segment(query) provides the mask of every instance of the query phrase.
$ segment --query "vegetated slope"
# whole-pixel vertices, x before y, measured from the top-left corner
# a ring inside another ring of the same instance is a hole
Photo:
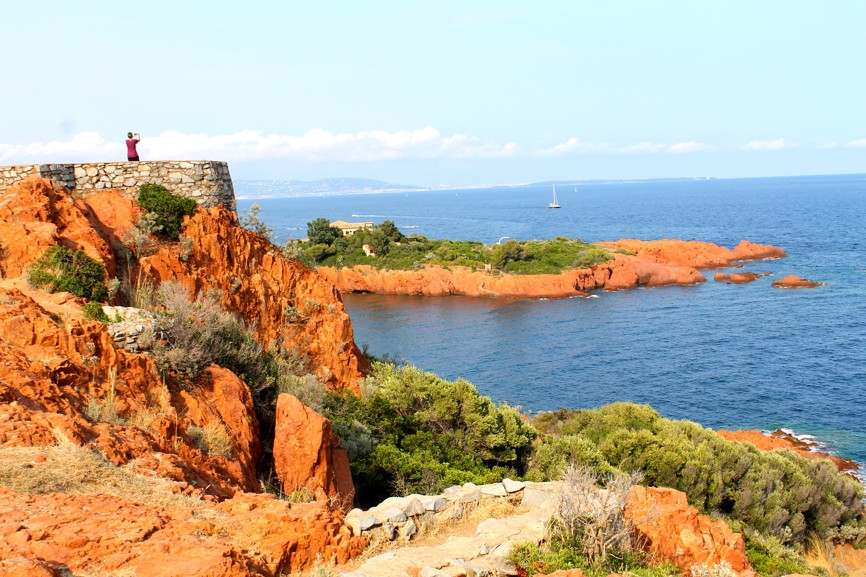
[[[84,301],[66,293],[48,294],[26,284],[27,269],[50,245],[83,251],[103,264],[110,274],[137,275],[120,242],[136,213],[134,204],[111,192],[84,201],[71,197],[48,180],[31,179],[6,190],[0,199],[0,508],[0,572],[21,566],[32,574],[83,573],[135,568],[138,575],[164,574],[166,566],[185,574],[271,575],[312,566],[318,554],[344,559],[359,552],[365,543],[342,524],[342,514],[324,502],[292,505],[268,495],[244,493],[263,489],[259,479],[262,451],[257,416],[249,388],[232,371],[211,364],[192,377],[161,370],[152,357],[123,350],[124,338],[110,335],[107,325],[81,317]],[[261,278],[272,266],[278,272],[256,282],[248,275],[239,283],[257,282],[271,292],[241,291],[242,296],[258,299],[256,307],[238,298],[224,302],[260,322],[262,338],[286,338],[291,345],[310,348],[315,370],[336,389],[356,388],[364,362],[351,339],[351,326],[335,291],[314,272],[265,254],[266,249],[236,224],[231,214],[217,212],[208,230],[192,228],[187,234],[213,234],[213,241],[232,259],[245,250],[267,262],[254,268]],[[191,260],[200,274],[182,277],[204,292],[234,278],[215,259],[196,255],[196,247],[207,247],[207,240],[192,238]],[[281,332],[277,329],[282,307],[267,307],[271,293],[276,298],[318,299],[317,311],[310,310],[294,331]],[[176,243],[157,245],[156,262],[166,253],[179,258]]]

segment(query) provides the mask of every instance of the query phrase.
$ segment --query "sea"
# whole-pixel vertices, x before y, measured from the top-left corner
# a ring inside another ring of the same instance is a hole
[[[733,248],[741,239],[780,246],[788,253],[787,258],[745,263],[741,270],[771,274],[748,285],[734,285],[713,281],[714,271],[704,271],[707,282],[692,286],[594,292],[591,297],[554,300],[508,300],[456,297],[425,297],[348,294],[342,296],[353,323],[356,342],[378,356],[388,355],[449,379],[465,378],[497,403],[507,403],[531,413],[566,408],[591,408],[619,400],[649,404],[665,418],[693,420],[713,429],[786,429],[837,454],[866,464],[866,174],[794,177],[557,183],[560,209],[551,210],[552,184],[541,184],[385,193],[256,198],[280,192],[279,181],[238,181],[235,186],[241,216],[258,202],[262,219],[275,229],[275,241],[306,237],[306,223],[318,217],[349,221],[393,221],[405,234],[423,234],[429,238],[475,240],[490,244],[507,239],[549,239],[560,235],[592,242],[627,238],[701,240]],[[824,284],[814,289],[776,289],[770,283],[790,273]]]

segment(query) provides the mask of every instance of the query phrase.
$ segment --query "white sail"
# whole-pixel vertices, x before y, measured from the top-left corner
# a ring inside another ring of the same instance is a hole
[[[561,207],[558,201],[555,184],[553,184],[553,202],[552,202],[548,204],[548,208],[559,208]]]

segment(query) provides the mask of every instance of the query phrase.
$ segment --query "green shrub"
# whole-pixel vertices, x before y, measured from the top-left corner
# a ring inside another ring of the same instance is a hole
[[[692,422],[665,420],[649,407],[627,403],[615,403],[595,410],[568,411],[546,414],[536,420],[539,429],[555,435],[583,437],[593,443],[608,464],[624,471],[641,471],[648,485],[676,488],[686,493],[690,503],[705,512],[716,512],[742,522],[745,532],[773,535],[783,543],[793,542],[802,544],[809,533],[823,537],[831,536],[832,530],[860,516],[863,489],[860,484],[837,471],[829,460],[807,460],[791,451],[762,452],[750,445],[727,441],[712,431]],[[577,460],[593,467],[599,467],[596,453],[576,452]],[[550,461],[538,447],[533,458],[542,463]]]
[[[505,476],[522,474],[535,432],[521,418],[517,410],[506,405],[497,406],[465,380],[448,381],[410,366],[401,367],[377,362],[361,386],[365,396],[328,394],[325,399],[325,413],[351,452],[353,473],[360,502],[377,503],[395,489],[399,492],[439,492],[448,486],[467,482],[486,483],[500,480]]]
[[[140,208],[154,217],[154,222],[151,226],[151,231],[161,238],[169,240],[178,240],[184,216],[193,216],[198,206],[194,199],[170,193],[165,186],[147,183],[139,186],[138,203]]]
[[[359,230],[349,237],[343,237],[339,230],[332,227],[327,219],[320,218],[308,223],[309,242],[301,247],[293,247],[293,252],[303,251],[307,262],[330,266],[348,267],[356,265],[369,265],[390,270],[414,270],[426,264],[437,264],[444,267],[459,266],[481,269],[488,267],[508,273],[521,274],[557,273],[573,268],[582,268],[609,261],[613,256],[605,249],[579,240],[562,237],[543,241],[525,241],[509,240],[503,244],[486,245],[475,241],[431,240],[419,235],[406,236],[398,230],[392,221],[385,221],[378,226]],[[375,255],[367,256],[363,246],[368,247]]]
[[[164,310],[161,325],[167,338],[154,347],[154,355],[163,370],[176,370],[194,378],[203,368],[213,363],[231,370],[248,383],[262,378],[264,355],[261,347],[250,330],[232,314],[221,307],[215,294],[199,294],[193,299],[188,290],[178,283],[167,282],[162,284],[159,293]]]
[[[48,248],[36,262],[32,264],[28,272],[28,281],[31,286],[45,288],[51,292],[69,292],[79,297],[101,302],[106,300],[108,293],[105,283],[106,273],[102,264],[88,256],[84,251],[70,249],[58,245]]]
[[[97,320],[103,323],[109,323],[110,321],[109,317],[103,312],[102,307],[97,301],[88,301],[81,310],[85,318],[89,320]]]

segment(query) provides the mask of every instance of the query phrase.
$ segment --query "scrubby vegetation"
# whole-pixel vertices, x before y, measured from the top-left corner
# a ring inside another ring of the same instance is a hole
[[[320,218],[308,223],[308,243],[288,243],[291,255],[316,265],[348,267],[360,264],[395,270],[416,269],[428,264],[448,266],[464,266],[479,269],[489,268],[507,273],[524,274],[556,273],[573,268],[583,268],[611,260],[611,254],[603,248],[577,240],[563,237],[542,241],[533,240],[525,241],[510,240],[501,244],[485,245],[479,242],[443,240],[432,240],[420,235],[405,236],[390,220],[372,228],[359,230],[350,236],[344,237],[341,230],[332,226],[327,219]]]
[[[147,213],[146,218],[142,221],[147,223],[148,232],[166,240],[178,240],[184,216],[190,216],[194,214],[198,206],[193,198],[172,194],[165,186],[147,183],[139,187],[138,201],[139,207]]]
[[[761,452],[750,445],[727,441],[710,430],[692,422],[664,419],[650,407],[626,403],[615,403],[598,409],[573,411],[565,410],[539,415],[534,423],[547,436],[534,452],[529,464],[528,477],[544,480],[570,462],[575,462],[606,475],[613,471],[639,471],[647,485],[670,487],[686,492],[691,504],[705,513],[726,517],[734,529],[746,537],[749,556],[761,575],[775,575],[781,570],[798,572],[805,567],[801,553],[809,536],[824,540],[841,532],[858,533],[864,522],[862,511],[863,486],[840,473],[829,460],[806,460],[792,451]]]
[[[614,573],[659,577],[678,574],[678,570],[670,564],[648,567],[650,561],[637,542],[634,527],[626,518],[625,510],[630,488],[640,480],[640,476],[635,474],[600,475],[585,467],[571,464],[562,473],[562,483],[557,492],[554,514],[550,521],[549,538],[541,544],[529,543],[521,544],[513,548],[510,559],[527,575],[579,568],[584,570],[588,575],[601,577]],[[605,487],[599,491],[599,482]]]
[[[107,299],[108,293],[105,282],[106,274],[104,267],[100,262],[90,257],[83,250],[74,250],[58,245],[47,248],[40,258],[32,264],[28,271],[28,281],[31,286],[47,289],[51,292],[70,292],[76,296],[95,301],[103,302]]]
[[[384,363],[374,363],[372,372],[363,383],[364,396],[330,394],[325,397],[325,414],[331,419],[349,454],[359,499],[369,506],[394,493],[404,494],[415,492],[434,494],[449,486],[466,482],[487,483],[522,474],[534,435],[533,429],[523,422],[517,409],[504,405],[497,406],[488,398],[480,395],[473,385],[464,380],[448,381],[410,366],[400,367]]]

